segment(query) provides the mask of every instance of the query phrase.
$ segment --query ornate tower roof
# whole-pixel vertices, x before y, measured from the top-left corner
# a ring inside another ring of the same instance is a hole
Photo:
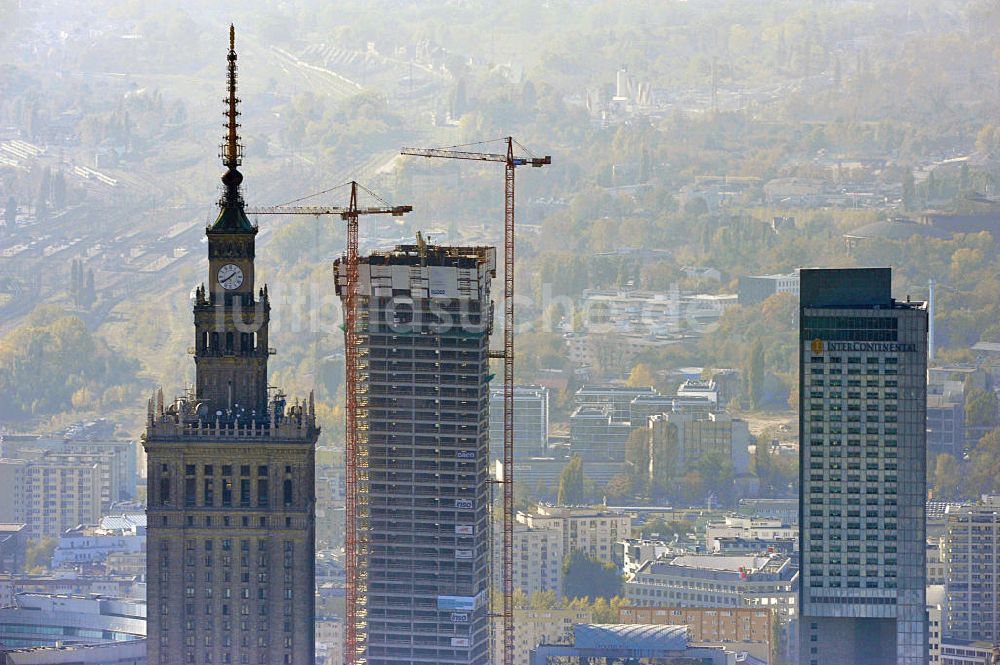
[[[208,228],[208,233],[256,233],[257,229],[246,216],[240,186],[243,180],[243,176],[238,169],[242,161],[242,147],[237,131],[240,125],[237,121],[240,114],[237,108],[240,100],[236,97],[237,81],[237,55],[235,49],[235,27],[230,25],[230,46],[228,54],[228,95],[224,102],[226,106],[225,115],[227,119],[226,127],[227,131],[224,141],[220,148],[220,156],[227,169],[221,178],[224,185],[224,193],[219,202],[220,214],[212,226]]]

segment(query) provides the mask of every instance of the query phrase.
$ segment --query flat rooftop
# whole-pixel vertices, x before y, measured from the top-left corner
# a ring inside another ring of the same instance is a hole
[[[366,257],[359,257],[359,262],[374,265],[440,266],[462,268],[474,268],[483,263],[491,264],[493,277],[495,277],[495,248],[487,246],[456,246],[430,245],[422,246],[414,244],[412,245],[397,245],[393,250],[375,251]]]
[[[670,561],[671,565],[711,570],[716,570],[733,572],[758,570],[767,565],[770,561],[769,557],[746,556],[724,556],[702,555],[682,555]]]

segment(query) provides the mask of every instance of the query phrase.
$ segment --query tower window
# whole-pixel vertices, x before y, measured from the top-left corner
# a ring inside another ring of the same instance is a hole
[[[257,487],[258,491],[257,498],[257,505],[260,507],[266,507],[269,503],[269,489],[268,466],[264,465],[260,465],[258,468],[258,474]]]
[[[241,478],[240,483],[240,505],[243,507],[249,507],[251,503],[251,487],[249,478]]]
[[[196,501],[196,479],[194,475],[194,470],[193,465],[188,465],[187,473],[185,479],[185,484],[184,501],[186,506],[194,506]]]
[[[161,472],[159,484],[159,501],[160,505],[170,505],[171,501],[170,492],[170,487],[169,466],[164,463],[161,467]]]
[[[231,507],[232,503],[232,491],[233,487],[232,482],[229,478],[223,478],[222,483],[222,503],[223,507]]]
[[[285,479],[283,482],[283,502],[284,506],[291,506],[293,502],[292,481],[289,479]]]
[[[240,333],[240,349],[242,353],[248,352],[250,348],[250,339],[248,333]]]
[[[232,332],[226,332],[226,346],[225,350],[227,354],[231,354],[233,352],[234,344],[234,336]]]

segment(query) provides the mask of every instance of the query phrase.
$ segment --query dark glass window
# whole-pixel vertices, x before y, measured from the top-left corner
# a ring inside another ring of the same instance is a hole
[[[170,478],[165,476],[160,477],[159,494],[160,505],[170,505]]]

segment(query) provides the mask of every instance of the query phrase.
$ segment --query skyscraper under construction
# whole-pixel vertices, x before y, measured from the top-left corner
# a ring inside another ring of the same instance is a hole
[[[494,312],[489,289],[497,273],[494,247],[452,247],[428,245],[418,238],[418,242],[360,258],[356,293],[358,346],[357,372],[359,499],[357,508],[360,614],[368,665],[486,665],[489,661],[489,557],[490,553],[489,406],[489,340]],[[337,293],[346,300],[348,288],[345,261],[336,261]]]

